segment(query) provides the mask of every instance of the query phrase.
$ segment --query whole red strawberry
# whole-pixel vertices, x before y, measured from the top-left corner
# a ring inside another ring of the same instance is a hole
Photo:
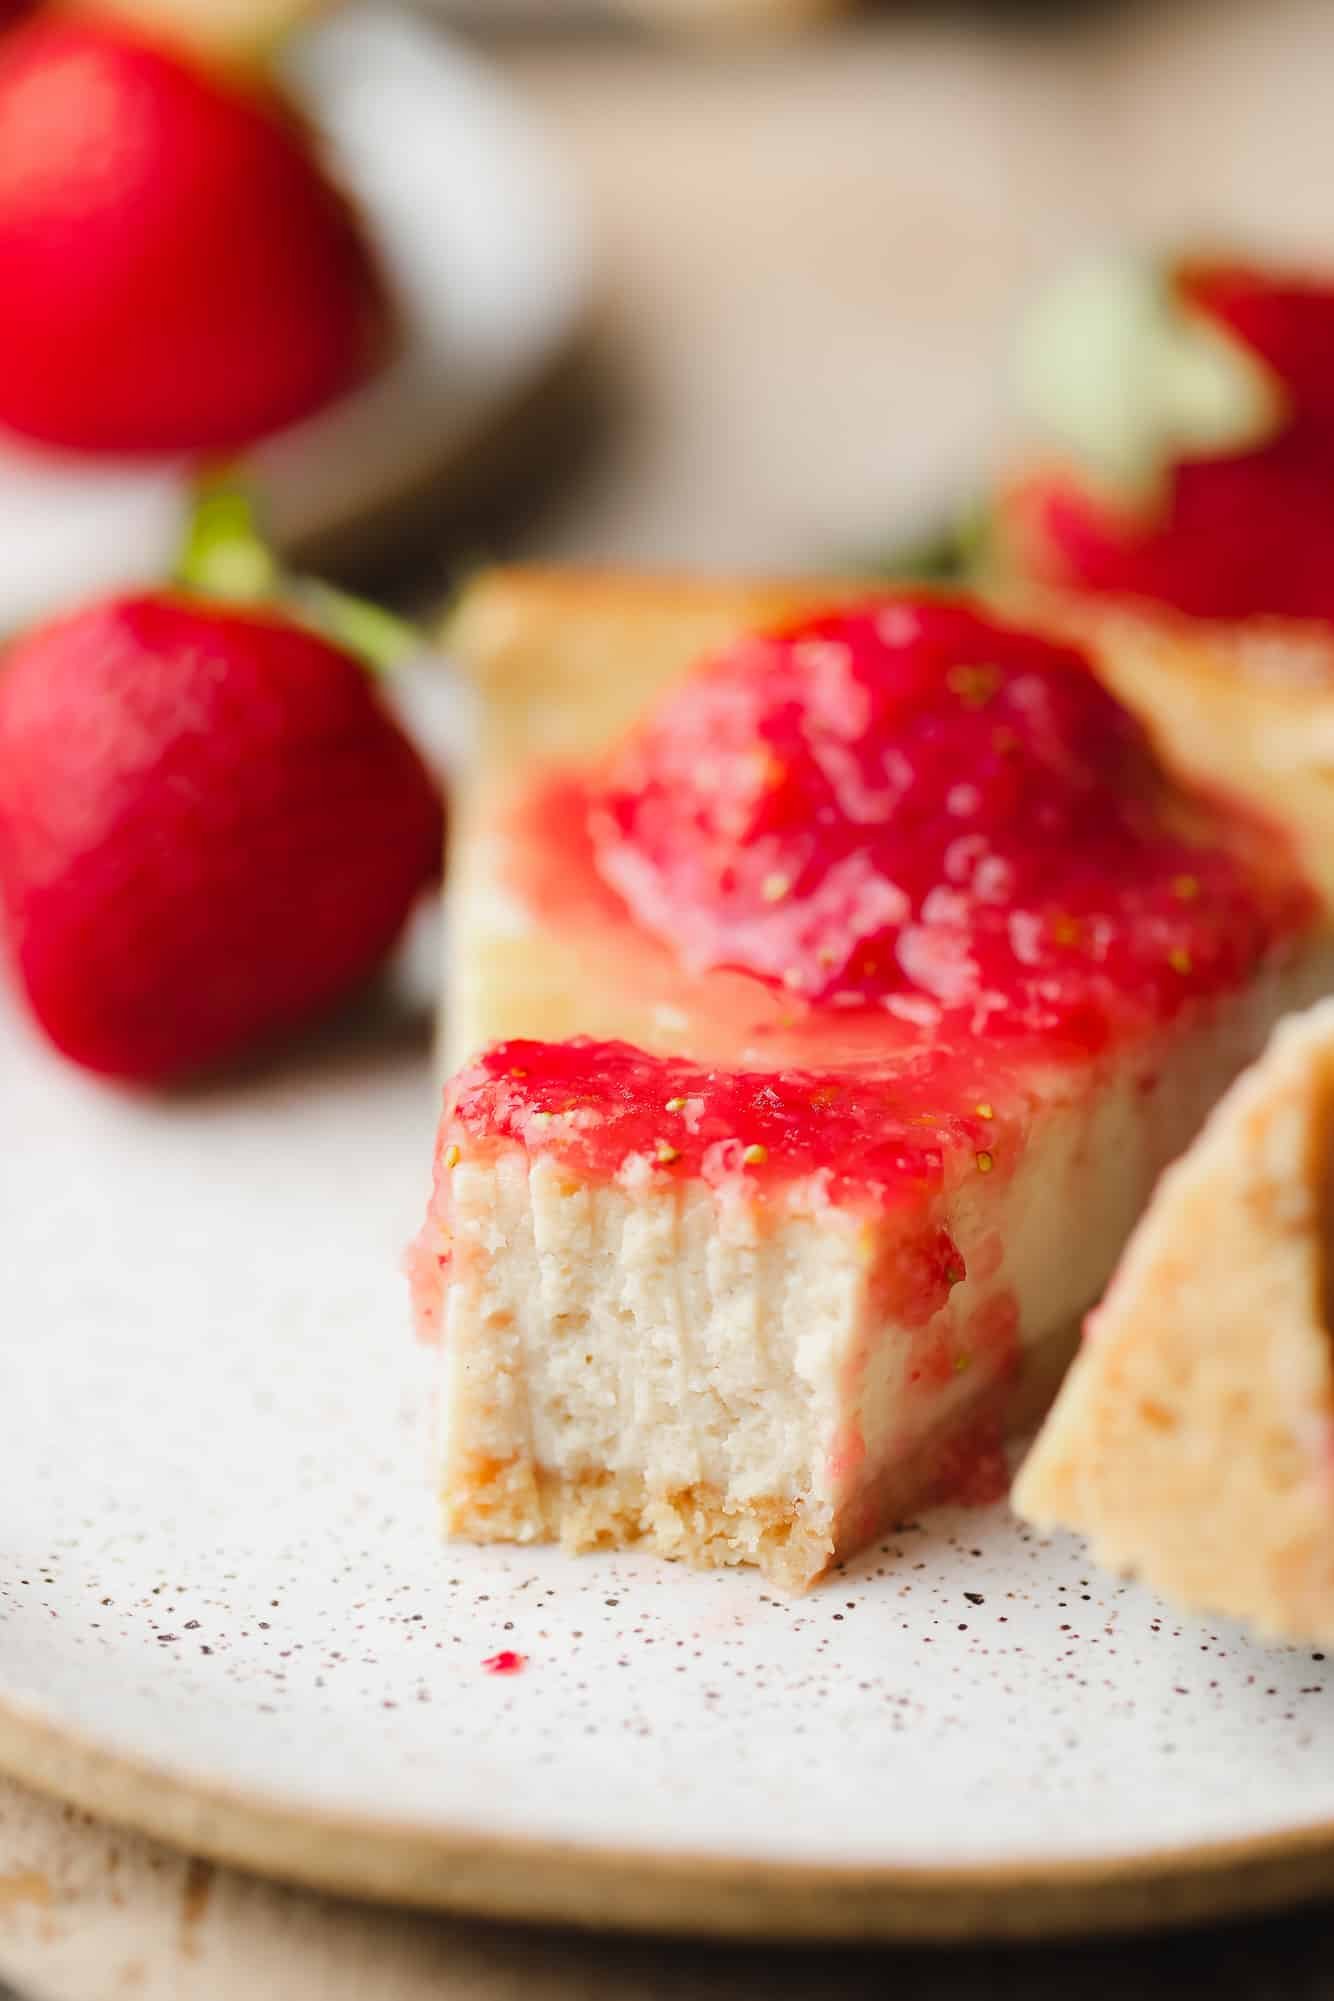
[[[318,170],[301,131],[275,102],[196,70],[187,60],[115,26],[58,13],[38,15],[0,41],[0,425],[40,441],[90,451],[137,452],[234,448],[312,412],[366,376],[379,352],[384,314],[371,261],[349,211]]]
[[[1207,328],[1273,388],[1269,421],[1238,445],[1168,451],[1151,494],[1120,493],[1094,466],[1076,460],[1030,468],[1006,484],[996,508],[1002,559],[1041,580],[1158,600],[1199,615],[1233,618],[1261,614],[1334,619],[1334,315],[1334,281],[1231,263],[1183,262],[1164,273],[1165,289],[1182,323]],[[1105,385],[1109,403],[1121,387],[1110,379]]]
[[[65,1055],[104,1075],[155,1084],[213,1068],[291,1030],[365,981],[385,954],[439,861],[443,811],[432,781],[359,662],[280,614],[223,610],[188,598],[145,596],[98,604],[35,632],[12,648],[0,673],[0,907],[19,979],[38,1021]]]

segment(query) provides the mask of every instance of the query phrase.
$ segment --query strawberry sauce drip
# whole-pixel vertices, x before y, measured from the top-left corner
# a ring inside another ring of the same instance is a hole
[[[676,689],[616,754],[589,808],[596,863],[639,925],[670,944],[688,969],[739,969],[819,1009],[881,1009],[933,1036],[1041,1039],[1046,1055],[1099,1050],[1120,1033],[1168,1022],[1187,1004],[1237,987],[1276,942],[1309,916],[1310,897],[1290,872],[1273,866],[1277,844],[1170,783],[1138,724],[1095,679],[1079,653],[997,623],[963,603],[890,600],[836,613],[780,635],[747,637]]]

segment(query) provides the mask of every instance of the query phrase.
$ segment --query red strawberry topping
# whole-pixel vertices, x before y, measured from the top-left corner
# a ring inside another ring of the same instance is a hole
[[[671,942],[688,967],[743,969],[807,1001],[842,1009],[878,1005],[902,1020],[961,1020],[990,1037],[1028,1033],[1096,1045],[1127,1017],[1167,1019],[1189,999],[1230,988],[1308,911],[1307,891],[1264,858],[1274,846],[1170,785],[1137,721],[1102,688],[1078,653],[989,619],[963,602],[888,600],[837,613],[782,634],[748,636],[670,693],[615,757],[590,815],[599,868],[642,926]]]

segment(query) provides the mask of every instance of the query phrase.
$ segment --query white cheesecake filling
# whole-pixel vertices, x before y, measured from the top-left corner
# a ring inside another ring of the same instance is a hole
[[[516,1144],[461,1160],[449,1178],[451,1266],[444,1318],[443,1446],[446,1490],[484,1465],[527,1464],[562,1482],[608,1475],[638,1482],[649,1495],[707,1487],[738,1511],[759,1502],[796,1504],[830,1521],[931,1434],[982,1401],[1025,1351],[1072,1329],[1100,1293],[1161,1168],[1187,1143],[1231,1078],[1256,1054],[1276,1016],[1327,989],[1334,966],[1324,945],[1208,1012],[1083,1072],[1054,1071],[1035,1079],[1035,1111],[1020,1160],[986,1176],[950,1165],[929,1221],[945,1225],[962,1253],[968,1274],[925,1328],[883,1317],[873,1277],[923,1230],[921,1209],[870,1216],[829,1206],[818,1182],[795,1182],[769,1201],[740,1200],[699,1183],[585,1181],[553,1155],[530,1157]]]

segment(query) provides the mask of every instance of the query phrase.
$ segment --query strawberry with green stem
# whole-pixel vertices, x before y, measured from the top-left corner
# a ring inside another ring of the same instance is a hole
[[[11,646],[0,670],[0,916],[18,983],[35,1018],[65,1056],[102,1075],[144,1085],[166,1085],[231,1063],[277,1042],[347,998],[377,970],[439,866],[443,828],[442,800],[421,758],[388,710],[364,661],[317,629],[315,617],[372,640],[381,659],[398,647],[394,623],[334,594],[299,590],[290,609],[267,600],[275,578],[231,500],[221,498],[193,537],[183,588],[95,603],[30,633]]]
[[[1191,259],[1168,263],[1120,259],[1079,270],[1038,307],[1022,347],[1025,400],[1059,456],[1033,464],[1005,482],[990,511],[988,564],[1047,584],[1159,601],[1196,615],[1233,618],[1262,614],[1334,619],[1334,281],[1234,261]]]

